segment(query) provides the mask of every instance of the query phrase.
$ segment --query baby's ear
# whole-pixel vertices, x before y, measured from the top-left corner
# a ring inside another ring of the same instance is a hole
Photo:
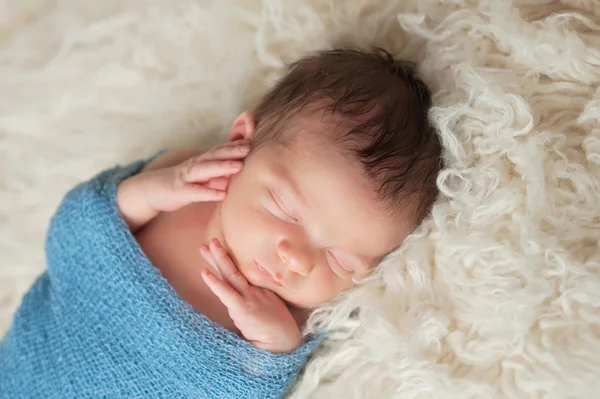
[[[249,139],[254,134],[255,128],[255,122],[253,112],[245,111],[235,119],[233,123],[229,134],[228,141],[232,141],[244,139]]]

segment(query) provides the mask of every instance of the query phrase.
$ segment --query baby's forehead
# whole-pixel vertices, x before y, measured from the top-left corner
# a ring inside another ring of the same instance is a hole
[[[347,127],[330,118],[320,118],[316,116],[295,119],[285,130],[282,142],[289,155],[297,157],[326,159],[332,162],[336,162],[346,169],[352,170],[358,174],[363,174],[364,169],[358,157],[359,145],[353,141],[348,134]],[[368,179],[365,174],[364,179]]]
[[[358,160],[350,158],[336,143],[313,134],[304,134],[300,138],[273,152],[271,159],[271,170],[277,177],[277,188],[283,191],[285,196],[295,192],[300,198],[303,215],[312,235],[320,240],[352,249],[369,258],[380,257],[397,246],[405,235],[403,226],[385,210],[372,184],[362,169]]]
[[[357,200],[357,195],[363,200],[370,203],[372,208],[380,208],[383,213],[384,207],[377,194],[377,185],[370,179],[360,161],[356,152],[352,151],[346,146],[326,135],[322,135],[315,132],[308,132],[304,129],[292,140],[287,142],[278,158],[278,164],[289,172],[296,172],[304,176],[321,182],[328,181],[333,187],[342,188],[355,194],[351,197]]]

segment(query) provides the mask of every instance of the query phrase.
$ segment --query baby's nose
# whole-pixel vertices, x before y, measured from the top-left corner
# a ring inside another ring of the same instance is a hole
[[[279,242],[277,246],[277,252],[282,262],[286,265],[289,270],[294,272],[303,276],[308,276],[313,268],[313,263],[308,251],[299,245],[292,245],[289,241],[284,239]]]

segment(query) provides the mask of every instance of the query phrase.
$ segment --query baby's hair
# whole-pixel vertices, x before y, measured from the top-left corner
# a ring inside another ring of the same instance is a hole
[[[370,52],[342,49],[321,52],[301,59],[291,65],[288,72],[262,99],[254,110],[257,128],[253,142],[255,149],[272,139],[284,144],[290,140],[285,134],[289,122],[301,115],[310,115],[316,112],[329,113],[337,123],[331,138],[340,144],[362,163],[365,172],[375,185],[378,198],[383,202],[386,211],[396,214],[404,208],[411,208],[418,223],[426,215],[438,195],[436,177],[441,167],[439,137],[429,123],[427,114],[431,104],[430,90],[416,73],[413,64],[393,58],[387,51],[380,49]]]

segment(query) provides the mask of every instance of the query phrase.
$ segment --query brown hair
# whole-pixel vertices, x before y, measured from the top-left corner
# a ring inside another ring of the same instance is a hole
[[[441,167],[439,138],[428,122],[427,114],[431,104],[431,95],[427,86],[417,75],[411,63],[394,59],[386,50],[378,49],[372,52],[338,49],[318,53],[301,59],[291,65],[289,71],[262,99],[254,111],[257,125],[253,146],[257,148],[270,140],[285,142],[285,126],[301,113],[320,111],[331,114],[339,120],[341,133],[334,137],[335,142],[346,144],[355,157],[359,159],[368,177],[376,184],[378,197],[384,204],[386,210],[396,213],[409,203],[416,205],[415,214],[419,222],[429,210],[437,195],[436,177]]]

